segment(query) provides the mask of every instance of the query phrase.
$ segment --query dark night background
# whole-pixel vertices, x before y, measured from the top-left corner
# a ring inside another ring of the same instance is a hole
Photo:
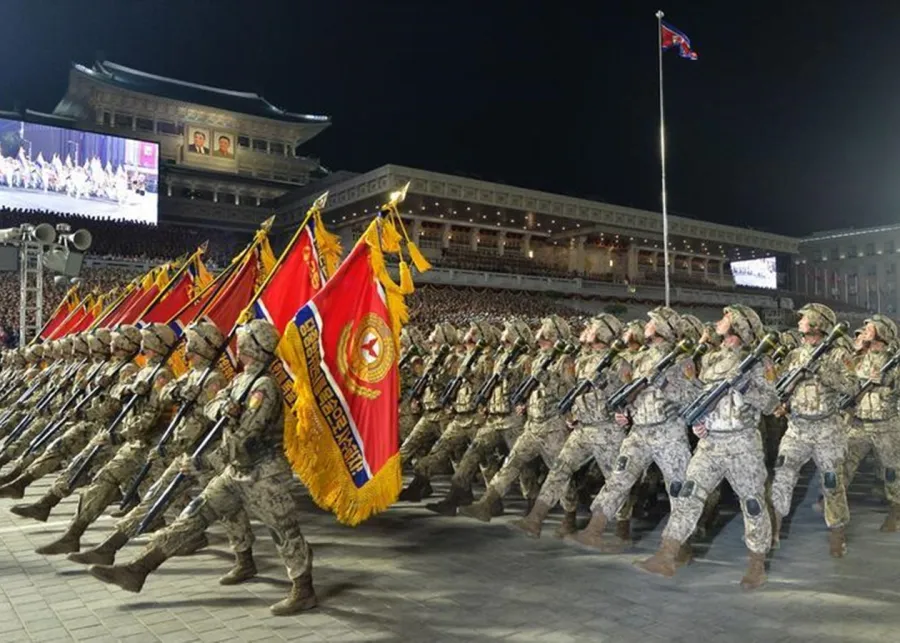
[[[712,221],[790,234],[840,227],[895,223],[900,203],[900,148],[892,141],[900,118],[897,55],[900,3],[893,0],[756,2],[710,0],[551,2],[348,1],[286,2],[215,0],[4,0],[0,22],[0,108],[25,107],[49,112],[64,93],[70,60],[90,64],[99,50],[113,61],[153,73],[226,88],[258,91],[285,110],[332,115],[333,126],[301,150],[321,158],[327,168],[365,171],[389,162],[650,209],[659,209],[658,125],[655,9],[662,8],[670,22],[688,34],[701,59],[693,63],[668,52],[665,57],[670,211]]]

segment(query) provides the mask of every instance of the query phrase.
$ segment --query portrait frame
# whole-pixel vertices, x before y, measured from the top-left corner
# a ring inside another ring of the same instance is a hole
[[[213,134],[213,138],[210,145],[212,157],[222,159],[231,160],[235,160],[236,142],[237,136],[234,132],[221,130],[215,130]],[[227,140],[226,152],[223,149],[223,140]]]
[[[185,148],[187,153],[198,156],[209,157],[212,150],[210,144],[210,129],[205,127],[189,125],[186,129],[187,135],[187,142]],[[200,134],[203,138],[203,144],[202,148],[197,148],[196,136]]]

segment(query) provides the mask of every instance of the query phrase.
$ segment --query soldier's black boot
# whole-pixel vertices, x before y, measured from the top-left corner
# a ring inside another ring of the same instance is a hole
[[[252,553],[252,548],[245,551],[235,551],[235,563],[233,568],[226,574],[219,579],[219,584],[224,585],[233,585],[241,583],[256,576],[257,570]]]
[[[129,537],[125,533],[118,531],[114,531],[112,535],[95,547],[84,552],[76,553],[70,553],[67,557],[68,560],[81,564],[110,565],[114,563],[116,553],[129,542]]]
[[[38,502],[28,505],[16,505],[10,509],[11,513],[19,516],[33,519],[42,522],[46,522],[51,510],[61,502],[62,498],[56,496],[50,493],[46,493]]]
[[[128,564],[111,566],[101,565],[92,565],[89,569],[89,573],[103,582],[116,585],[130,592],[140,592],[148,575],[157,568],[168,558],[162,550],[156,548],[151,545],[136,559]]]
[[[35,478],[34,476],[26,473],[20,476],[12,482],[0,487],[0,498],[22,499],[25,490]]]
[[[416,474],[413,479],[407,487],[401,491],[397,500],[408,502],[419,502],[425,497],[430,496],[433,491],[428,478]]]
[[[444,500],[434,503],[426,504],[426,509],[444,516],[456,516],[459,507],[473,503],[472,494],[471,489],[464,489],[455,485],[451,485],[450,491]]]

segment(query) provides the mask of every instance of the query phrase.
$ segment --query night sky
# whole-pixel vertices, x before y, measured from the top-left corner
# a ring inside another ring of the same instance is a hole
[[[90,64],[99,50],[115,62],[158,74],[233,89],[257,91],[287,110],[332,115],[333,126],[302,149],[332,170],[366,171],[389,162],[649,209],[659,209],[656,8],[690,37],[701,60],[692,63],[669,51],[665,57],[670,211],[706,220],[790,234],[855,225],[859,227],[896,222],[900,213],[900,148],[892,139],[900,124],[900,91],[897,68],[900,3],[893,0],[760,2],[708,1],[530,2],[363,1],[287,2],[212,0],[5,0],[0,25],[0,109],[20,106],[50,112],[64,92],[70,60]]]

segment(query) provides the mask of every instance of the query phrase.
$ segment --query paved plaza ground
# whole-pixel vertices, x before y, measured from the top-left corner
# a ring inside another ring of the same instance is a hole
[[[230,567],[231,557],[222,532],[214,528],[210,548],[187,558],[172,559],[148,579],[142,594],[131,594],[91,578],[82,567],[64,558],[35,555],[34,548],[59,536],[76,508],[75,497],[60,505],[45,525],[8,514],[9,499],[0,504],[0,641],[356,641],[533,641],[748,642],[815,641],[819,643],[883,642],[900,640],[900,534],[881,534],[878,529],[887,508],[871,495],[872,476],[862,474],[853,485],[849,556],[841,560],[829,559],[821,517],[812,511],[813,492],[805,486],[813,471],[807,471],[796,499],[798,507],[781,547],[771,562],[768,585],[753,593],[742,592],[738,584],[746,562],[740,517],[728,511],[710,545],[698,547],[699,558],[672,580],[640,574],[630,563],[656,549],[663,523],[643,520],[634,553],[603,557],[554,540],[551,528],[539,542],[524,537],[507,526],[522,506],[511,501],[508,515],[486,526],[463,517],[442,519],[415,505],[398,505],[356,529],[345,528],[309,504],[306,534],[315,551],[315,583],[321,607],[298,617],[271,618],[267,607],[285,595],[289,586],[269,535],[259,526],[256,553],[261,577],[242,586],[220,587],[215,580]],[[86,534],[83,543],[94,545],[108,532],[113,520],[104,516]],[[123,561],[140,549],[134,542],[119,555]],[[28,493],[32,499],[45,488],[39,484]]]

